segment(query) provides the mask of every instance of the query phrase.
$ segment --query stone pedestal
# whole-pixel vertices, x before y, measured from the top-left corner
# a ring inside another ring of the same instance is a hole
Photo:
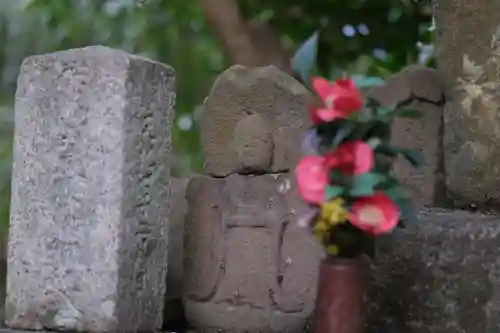
[[[500,333],[500,251],[498,245],[498,236],[500,232],[500,218],[492,216],[488,216],[461,211],[448,211],[435,209],[421,212],[419,224],[414,227],[398,231],[392,238],[382,239],[378,242],[377,256],[373,266],[368,307],[369,312],[367,333],[452,333],[461,332],[474,333],[489,332]]]
[[[96,46],[31,57],[23,61],[16,94],[15,135],[11,220],[8,254],[6,318],[8,327],[20,329],[106,332],[111,331],[152,331],[161,328],[167,265],[169,198],[169,165],[174,98],[174,71],[170,67],[112,49]]]

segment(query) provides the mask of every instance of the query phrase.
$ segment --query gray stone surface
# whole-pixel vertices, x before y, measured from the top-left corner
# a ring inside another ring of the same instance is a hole
[[[164,313],[164,327],[167,329],[172,328],[176,328],[184,324],[184,318],[182,308],[182,289],[184,276],[183,271],[183,259],[184,221],[187,210],[186,189],[190,178],[171,178],[171,199],[172,205],[170,214],[169,229],[169,242],[168,261],[167,284]]]
[[[378,253],[372,273],[371,293],[369,297],[369,333],[500,333],[500,250],[498,243],[500,232],[500,218],[461,211],[432,210],[422,212],[419,224],[414,228],[405,229],[390,239],[381,239],[378,243]]]
[[[306,88],[291,76],[273,66],[250,68],[235,65],[223,72],[216,80],[205,102],[200,125],[200,129],[205,159],[204,174],[221,177],[239,173],[249,173],[258,174],[290,171],[294,169],[302,155],[301,146],[303,132],[311,125],[307,110],[307,104],[313,101],[313,96]]]
[[[171,198],[172,204],[170,216],[169,235],[169,248],[168,259],[169,269],[167,275],[167,298],[180,298],[183,279],[182,275],[183,267],[183,261],[182,257],[183,249],[184,225],[184,221],[187,210],[186,189],[190,178],[171,178]]]
[[[398,146],[420,151],[424,159],[424,165],[418,169],[414,169],[404,158],[399,158],[394,165],[394,170],[396,177],[409,187],[414,206],[419,208],[423,206],[435,206],[443,200],[445,193],[444,185],[443,144],[442,140],[443,122],[444,88],[436,70],[417,65],[413,65],[390,77],[383,86],[376,87],[371,91],[371,95],[384,105],[389,106],[400,105],[421,111],[422,117],[418,119],[411,119],[395,118],[392,127],[392,143]]]
[[[500,63],[500,2],[488,0],[435,0],[437,34],[436,53],[438,69],[447,89],[447,102],[444,113],[444,142],[446,177],[447,188],[456,205],[465,206],[471,204],[500,206],[500,116],[498,111],[500,107],[499,83]]]
[[[34,331],[18,330],[7,328],[0,328],[0,333],[51,333],[51,331]],[[198,333],[195,331],[158,331],[158,333]]]
[[[52,331],[36,331],[18,330],[6,328],[0,328],[0,333],[36,333],[49,333]],[[192,331],[158,331],[158,333],[196,333],[198,332],[194,331],[190,330]]]
[[[275,332],[302,333],[307,326],[313,311],[316,292],[318,265],[324,252],[310,232],[297,226],[297,218],[305,205],[296,191],[290,175],[282,174],[252,176],[246,175],[233,175],[223,178],[204,176],[193,177],[189,182],[187,193],[189,211],[185,221],[184,263],[185,273],[184,295],[183,299],[187,318],[192,326],[202,332],[222,332],[231,333],[248,332],[271,333]]]
[[[23,329],[50,329],[101,332],[131,330],[150,331],[161,327],[165,290],[168,238],[169,193],[171,129],[173,115],[175,74],[170,67],[105,47],[96,46],[26,58],[21,68],[16,96],[15,135],[11,222],[8,259],[6,318],[8,327]]]

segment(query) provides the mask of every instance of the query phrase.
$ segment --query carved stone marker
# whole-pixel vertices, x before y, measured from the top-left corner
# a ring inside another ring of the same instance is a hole
[[[210,175],[193,177],[189,183],[186,197],[189,205],[186,221],[184,264],[185,273],[184,302],[187,319],[200,332],[253,333],[280,332],[301,333],[307,328],[314,306],[318,268],[322,251],[309,231],[297,227],[296,218],[304,204],[293,187],[292,175],[288,171],[293,169],[300,155],[300,135],[309,126],[305,103],[310,96],[306,89],[290,76],[271,66],[253,69],[233,66],[222,74],[215,84],[205,105],[202,128],[206,158],[206,172]]]
[[[169,153],[174,100],[174,70],[167,66],[109,48],[96,46],[31,57],[25,60],[22,66],[16,95],[15,136],[11,223],[9,240],[6,315],[7,324],[10,328],[39,330],[44,329],[102,332],[113,331],[151,331],[161,328],[167,265],[169,198]]]
[[[424,159],[424,164],[420,169],[415,169],[403,158],[397,160],[394,166],[395,175],[411,190],[410,196],[417,209],[423,206],[431,207],[441,203],[445,196],[444,181],[444,166],[443,160],[444,156],[442,138],[444,105],[445,101],[443,84],[434,69],[414,65],[406,68],[402,71],[390,77],[383,86],[377,87],[371,91],[371,95],[381,103],[387,106],[400,105],[421,111],[422,118],[416,119],[409,119],[395,118],[392,128],[392,141],[394,145],[420,151]]]
[[[500,76],[500,2],[485,0],[435,0],[437,37],[436,51],[438,68],[447,88],[447,103],[444,115],[445,126],[444,141],[447,187],[452,197],[458,205],[479,204],[493,204],[497,209],[500,205],[500,115],[498,111],[500,107]]]

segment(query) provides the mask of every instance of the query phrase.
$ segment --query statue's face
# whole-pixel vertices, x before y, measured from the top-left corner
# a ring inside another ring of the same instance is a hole
[[[234,130],[232,148],[236,157],[236,165],[240,173],[247,173],[252,174],[269,172],[272,168],[273,152],[274,143],[271,128],[269,124],[269,120],[259,114],[251,114],[240,120]]]

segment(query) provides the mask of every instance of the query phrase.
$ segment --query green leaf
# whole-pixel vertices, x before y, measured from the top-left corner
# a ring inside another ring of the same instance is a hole
[[[413,166],[417,168],[421,166],[424,162],[424,159],[422,155],[419,151],[405,148],[397,147],[386,144],[380,144],[376,150],[376,152],[384,155],[394,157],[400,154]]]
[[[346,121],[338,128],[332,141],[332,148],[336,148],[342,141],[351,135],[356,128],[356,124],[354,122],[350,121]]]
[[[386,175],[383,181],[378,184],[377,187],[378,190],[387,191],[394,187],[399,186],[399,182],[395,177],[388,175]]]
[[[378,153],[376,153],[375,158],[375,166],[373,170],[374,171],[378,173],[388,174],[392,168],[394,160],[394,157],[388,156]]]
[[[340,186],[344,187],[349,185],[349,179],[340,171],[336,169],[332,169],[329,174],[330,178],[330,181],[338,186]]]
[[[381,105],[377,100],[372,97],[368,97],[366,101],[366,107],[374,109],[380,107],[381,107]]]
[[[375,137],[374,137],[367,140],[367,144],[373,149],[375,149],[381,144],[381,140],[379,138]]]
[[[400,109],[396,111],[396,115],[399,117],[403,118],[418,119],[422,117],[422,112],[412,109]]]
[[[365,140],[375,137],[380,139],[383,141],[389,141],[391,136],[391,124],[388,123],[383,121],[378,120],[374,120],[369,123],[369,130],[368,130],[363,138]]]
[[[350,191],[349,190],[349,195],[353,197],[358,197],[369,196],[374,195],[374,187],[369,183],[357,182],[355,183],[354,183]]]
[[[353,75],[352,78],[356,84],[357,87],[361,89],[371,88],[377,86],[383,85],[385,83],[383,79],[379,77],[372,76],[358,75]]]
[[[375,108],[375,114],[377,118],[380,117],[384,117],[394,112],[394,110],[390,108],[384,107],[379,107]]]
[[[403,227],[411,226],[415,225],[418,221],[418,219],[415,211],[414,208],[408,199],[404,198],[401,198],[395,202],[398,206],[400,210],[401,216],[400,220]]]
[[[314,66],[316,62],[318,51],[318,41],[319,33],[317,30],[313,35],[306,40],[297,51],[291,60],[291,65],[292,69],[295,73],[299,75],[303,82],[308,82],[310,73]]]
[[[388,196],[392,198],[395,202],[402,199],[404,196],[404,191],[403,187],[396,185],[384,191]]]
[[[343,194],[344,192],[344,188],[340,186],[327,186],[325,190],[325,195],[327,200],[329,200],[337,197]]]
[[[377,147],[376,152],[377,153],[382,154],[391,157],[396,157],[399,153],[399,151],[394,147],[388,144],[381,144]]]
[[[421,166],[424,162],[424,159],[422,155],[419,151],[415,150],[400,148],[399,147],[399,152],[406,158],[411,165],[417,168]]]
[[[349,195],[354,197],[369,196],[374,194],[374,190],[375,186],[383,180],[383,176],[379,174],[373,173],[366,173],[361,175],[352,177],[351,188],[349,192]]]

